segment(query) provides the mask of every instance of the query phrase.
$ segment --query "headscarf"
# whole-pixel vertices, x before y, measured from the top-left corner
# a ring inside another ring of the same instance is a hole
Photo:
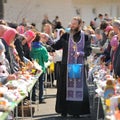
[[[107,32],[111,32],[109,31],[113,30],[113,27],[109,25],[110,26],[107,26],[105,30]]]
[[[0,25],[0,37],[2,37],[5,31],[9,29],[9,27],[4,25]]]
[[[27,43],[29,48],[31,48],[31,44],[33,40],[34,40],[36,35],[35,34],[32,30],[27,30],[24,34],[25,38],[26,36]]]
[[[0,56],[0,62],[1,64],[4,60],[5,62],[6,57],[5,59],[5,55],[3,51]]]
[[[15,37],[18,32],[14,29],[12,28],[11,28],[6,31],[4,32],[6,33],[4,33],[2,38],[5,40],[8,45],[10,45],[11,42],[15,40]]]
[[[61,36],[61,32],[63,31],[62,27],[61,29],[56,29],[57,34],[56,39],[53,40],[55,41],[59,40]]]
[[[5,56],[4,51],[5,53],[5,48],[2,42],[1,41],[0,39],[0,52],[2,49],[2,53],[0,55],[0,60],[1,64],[5,59]]]
[[[5,50],[5,48],[0,38],[0,50],[6,51]]]

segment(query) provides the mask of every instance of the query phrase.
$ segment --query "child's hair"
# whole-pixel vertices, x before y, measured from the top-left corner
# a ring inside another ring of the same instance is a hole
[[[40,33],[38,32],[36,32],[36,36],[33,42],[39,42],[40,40]]]

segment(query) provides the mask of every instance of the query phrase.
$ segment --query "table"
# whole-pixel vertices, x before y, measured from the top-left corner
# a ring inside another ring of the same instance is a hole
[[[11,107],[10,105],[9,111],[3,112],[1,112],[0,116],[0,120],[5,120],[8,116],[10,112],[11,111],[12,111],[19,106],[18,105],[21,101],[22,103],[22,107],[23,105],[23,101],[25,97],[27,97],[25,94],[23,95],[18,99],[17,100],[17,101],[12,102]],[[37,81],[39,77],[42,73],[44,71],[41,71],[41,72],[37,74],[32,77],[32,82],[28,87],[27,91],[28,91],[29,94],[30,92],[30,98],[31,98],[32,94],[32,89],[35,84]],[[24,118],[23,108],[22,111],[22,118]],[[17,108],[16,110],[16,119],[18,117],[17,114]],[[31,119],[32,117],[32,108],[31,110]],[[30,99],[30,100],[31,100],[31,99]]]

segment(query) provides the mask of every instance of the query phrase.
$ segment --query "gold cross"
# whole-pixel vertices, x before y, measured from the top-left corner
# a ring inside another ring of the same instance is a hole
[[[74,52],[76,49],[76,45],[73,45]]]

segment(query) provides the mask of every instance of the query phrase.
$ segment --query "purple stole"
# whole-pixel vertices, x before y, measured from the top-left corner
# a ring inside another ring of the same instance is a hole
[[[83,87],[84,71],[84,66],[82,70],[81,76],[78,80],[78,78],[76,79],[70,79],[68,76],[68,68],[67,71],[67,77],[66,92],[66,100],[69,101],[83,101]],[[84,52],[84,46],[85,42],[84,33],[85,32],[81,31],[81,36],[80,40],[76,43],[71,36],[69,37],[68,50],[68,57],[67,64],[84,64],[84,56],[78,55],[80,56],[76,58],[75,56],[74,58],[74,54],[77,52]]]

